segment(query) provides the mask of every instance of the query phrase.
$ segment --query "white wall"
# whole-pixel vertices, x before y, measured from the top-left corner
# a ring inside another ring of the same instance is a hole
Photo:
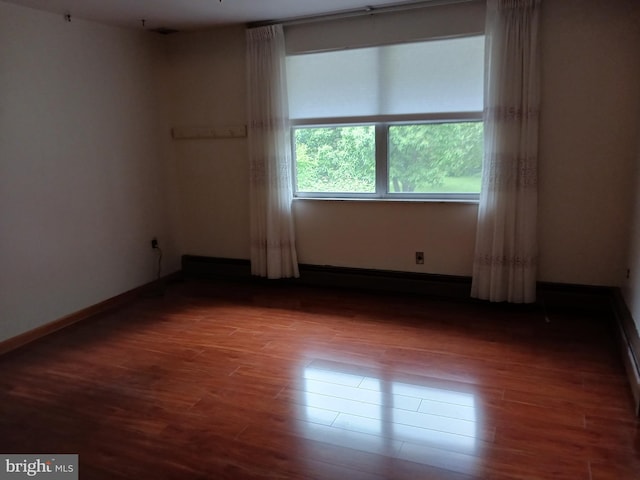
[[[341,266],[454,275],[469,275],[473,258],[473,243],[477,214],[477,206],[473,204],[406,202],[369,202],[296,200],[294,205],[299,262],[308,264]],[[425,265],[415,265],[415,251],[424,251]]]
[[[173,172],[173,185],[178,201],[176,231],[181,253],[232,258],[248,258],[249,244],[249,201],[248,150],[246,138],[228,139],[174,140],[171,147],[174,155]],[[167,50],[168,68],[166,72],[170,107],[170,124],[175,127],[246,125],[245,34],[244,26],[236,26],[203,32],[179,34],[167,37]]]
[[[634,319],[638,332],[640,332],[640,130],[637,138],[639,139],[636,161],[635,180],[635,193],[633,215],[631,223],[631,231],[629,239],[628,260],[627,264],[629,269],[629,278],[625,283],[622,289],[627,305]],[[640,84],[637,88],[640,89]]]
[[[156,86],[156,67],[162,56],[156,35],[102,26],[75,19],[69,24],[58,16],[0,2],[0,341],[154,280],[156,259],[149,243],[156,234],[166,252],[165,273],[178,268],[166,214],[164,140],[168,135]]]
[[[540,280],[579,284],[622,285],[627,265],[626,250],[633,193],[632,172],[635,157],[640,88],[638,10],[635,0],[565,0],[544,2],[541,29],[543,75],[539,186]],[[476,205],[396,202],[348,202],[297,200],[294,206],[299,261],[306,263],[463,275],[471,275],[477,210]],[[248,258],[247,143],[241,140],[174,141],[184,217],[180,252],[234,258]],[[236,28],[212,32],[171,36],[170,63],[173,68],[173,125],[190,125],[245,122],[244,33]],[[425,265],[415,266],[413,256],[416,250],[425,251]],[[332,30],[323,27],[323,36],[332,38]]]
[[[543,66],[543,96],[541,123],[539,201],[540,221],[540,279],[561,282],[620,286],[623,282],[627,266],[626,249],[633,196],[633,166],[636,155],[640,87],[640,3],[635,0],[563,0],[544,2],[542,24]]]

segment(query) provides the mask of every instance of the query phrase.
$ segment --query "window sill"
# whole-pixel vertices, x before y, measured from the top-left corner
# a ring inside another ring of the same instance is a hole
[[[449,204],[468,204],[477,205],[480,201],[477,199],[463,199],[423,198],[394,198],[386,197],[382,198],[342,197],[293,197],[293,201],[318,201],[341,202],[363,202],[386,203],[426,203]]]

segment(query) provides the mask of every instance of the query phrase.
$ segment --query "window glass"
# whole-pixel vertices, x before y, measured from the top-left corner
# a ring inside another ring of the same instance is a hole
[[[462,122],[457,123],[394,125],[389,126],[388,177],[388,193],[480,193],[483,147],[483,122]]]
[[[308,192],[375,193],[375,126],[361,126],[344,126],[295,128],[294,134],[297,191]]]

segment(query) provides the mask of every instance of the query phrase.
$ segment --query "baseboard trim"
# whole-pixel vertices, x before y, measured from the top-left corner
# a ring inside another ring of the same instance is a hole
[[[160,279],[125,292],[93,305],[70,314],[41,326],[0,342],[0,355],[4,355],[25,345],[71,325],[109,311],[123,306],[146,294],[156,291],[166,282],[171,280],[179,276],[181,272],[176,272]]]
[[[634,400],[634,405],[636,416],[640,415],[640,338],[632,316],[627,306],[620,289],[613,289],[611,297],[612,308],[615,319],[616,326],[615,333],[622,356],[622,360],[627,374],[628,380]]]

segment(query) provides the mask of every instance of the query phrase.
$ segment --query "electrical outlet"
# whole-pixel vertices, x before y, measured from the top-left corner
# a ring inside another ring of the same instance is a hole
[[[151,241],[151,248],[153,249],[157,249],[159,247],[158,242],[159,241],[155,238],[154,237]]]
[[[415,251],[415,260],[416,264],[424,264],[424,252],[417,251],[416,253]]]

